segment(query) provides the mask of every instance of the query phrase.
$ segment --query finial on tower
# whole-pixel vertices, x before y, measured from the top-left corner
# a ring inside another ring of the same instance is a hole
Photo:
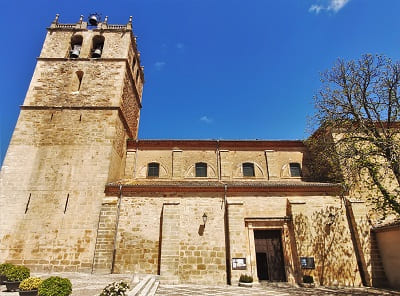
[[[129,18],[128,25],[127,23],[126,27],[128,30],[132,30],[132,16],[130,16]]]
[[[105,16],[104,23],[107,24],[108,22],[108,16]]]
[[[54,28],[57,27],[59,18],[59,14],[56,14],[56,16],[52,23],[51,22],[50,28]]]
[[[83,17],[85,16],[81,15],[80,16],[79,22],[81,25],[83,21]]]

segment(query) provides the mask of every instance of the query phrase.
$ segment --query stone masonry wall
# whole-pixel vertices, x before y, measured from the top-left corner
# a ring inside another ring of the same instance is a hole
[[[117,248],[114,271],[118,273],[132,272],[157,274],[161,272],[161,277],[170,282],[183,282],[206,283],[211,281],[222,284],[226,283],[226,278],[224,216],[224,210],[221,198],[214,197],[197,193],[196,195],[177,197],[173,197],[154,195],[123,197],[121,207],[117,241]],[[203,225],[202,216],[205,212],[208,217],[205,227]],[[170,263],[167,258],[171,258],[172,252],[177,252]],[[176,268],[171,270],[171,262],[175,262]],[[174,210],[175,216],[171,215],[170,210]]]
[[[338,198],[328,196],[321,198],[310,197],[306,198],[290,198],[291,210],[293,217],[294,232],[296,241],[298,256],[314,257],[315,261],[315,269],[312,270],[302,269],[303,274],[309,274],[313,276],[315,281],[322,285],[332,285],[336,283],[345,286],[358,286],[362,285],[350,232],[347,220],[344,206]],[[330,214],[335,214],[332,222]]]
[[[160,149],[148,149],[144,150],[138,149],[135,162],[130,171],[127,171],[125,177],[141,179],[147,177],[147,165],[151,162],[158,162],[160,165],[160,179],[190,179],[195,178],[195,162],[206,162],[208,167],[207,179],[217,179],[220,173],[222,180],[237,181],[243,179],[242,164],[246,162],[254,163],[255,172],[255,176],[245,178],[252,180],[268,180],[268,178],[275,180],[299,180],[302,178],[290,177],[289,163],[296,162],[302,165],[303,176],[307,178],[307,167],[303,167],[303,160],[305,151],[301,149],[290,149],[283,151],[273,151],[269,152],[259,151],[220,151],[218,155],[217,151],[211,150],[196,150],[192,149],[184,150],[179,150],[177,146],[176,150]],[[221,173],[219,172],[218,157],[220,158]],[[134,153],[133,149],[127,153]]]
[[[105,184],[108,178],[115,135],[112,131],[119,119],[117,111],[83,110],[77,114],[74,110],[22,110],[1,171],[0,206],[2,213],[0,220],[0,259],[27,265],[37,270],[67,270],[71,271],[82,270],[89,271],[91,268],[99,214]]]
[[[125,62],[94,60],[90,62],[80,60],[50,61],[39,60],[37,64],[33,78],[34,83],[30,84],[24,104],[30,106],[35,105],[53,107],[61,106],[68,107],[84,106],[93,107],[98,107],[119,106],[120,96],[123,85],[124,78]],[[77,71],[82,71],[83,75],[80,90],[73,88],[75,76]]]

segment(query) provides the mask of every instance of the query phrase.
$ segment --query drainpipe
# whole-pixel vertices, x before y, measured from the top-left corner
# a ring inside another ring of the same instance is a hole
[[[136,149],[135,156],[134,171],[134,178],[136,179],[137,166],[138,150],[138,140],[136,140]]]
[[[117,239],[119,223],[120,213],[120,209],[122,197],[122,185],[120,185],[119,188],[119,196],[117,206],[116,220],[115,231],[113,247],[112,263],[111,268],[111,273],[115,272],[114,271],[115,260],[116,254]]]
[[[224,219],[225,237],[225,241],[226,261],[226,268],[227,280],[227,284],[231,285],[231,262],[230,247],[229,226],[228,212],[227,197],[227,184],[220,182],[225,185],[224,186]]]

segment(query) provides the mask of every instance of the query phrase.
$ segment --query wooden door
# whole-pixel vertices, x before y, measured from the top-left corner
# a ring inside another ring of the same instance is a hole
[[[284,266],[283,253],[281,239],[281,230],[254,230],[255,241],[257,272],[258,277],[260,280],[279,281],[286,281]]]

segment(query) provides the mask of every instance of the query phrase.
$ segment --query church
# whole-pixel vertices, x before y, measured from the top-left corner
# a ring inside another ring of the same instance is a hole
[[[60,23],[58,14],[49,27],[1,170],[0,197],[0,261],[24,265],[36,271],[75,271],[93,273],[130,273],[159,275],[164,283],[193,283],[236,284],[242,274],[250,275],[256,280],[281,281],[301,285],[304,276],[312,276],[316,285],[368,286],[379,279],[381,266],[371,259],[375,250],[370,236],[366,204],[348,195],[340,184],[316,182],[310,175],[307,163],[312,160],[304,141],[284,140],[142,140],[137,138],[144,81],[144,73],[132,26],[132,18],[125,24],[109,24],[107,18],[99,23],[94,16],[87,22],[81,17],[75,24]]]

